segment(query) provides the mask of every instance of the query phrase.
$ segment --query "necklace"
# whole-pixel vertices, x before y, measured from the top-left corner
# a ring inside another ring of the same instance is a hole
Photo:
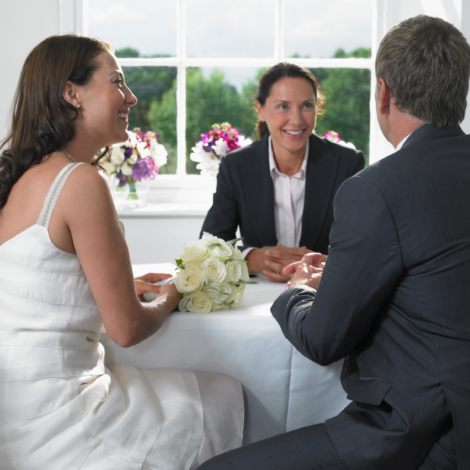
[[[66,150],[61,149],[60,151],[61,151],[69,157],[72,161],[72,162],[77,163],[72,156],[65,151]]]

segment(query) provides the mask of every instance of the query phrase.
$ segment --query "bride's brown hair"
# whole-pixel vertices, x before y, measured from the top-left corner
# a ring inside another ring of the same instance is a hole
[[[13,103],[11,129],[8,136],[0,145],[0,150],[7,147],[0,155],[0,209],[4,207],[13,186],[28,169],[40,163],[45,156],[60,149],[74,137],[73,122],[78,114],[77,109],[63,98],[62,94],[67,80],[81,87],[88,83],[98,66],[95,59],[103,51],[115,52],[110,44],[94,38],[70,34],[66,35],[49,37],[33,49],[24,63]]]

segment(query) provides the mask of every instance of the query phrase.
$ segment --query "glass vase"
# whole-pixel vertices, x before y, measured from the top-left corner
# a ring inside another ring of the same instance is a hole
[[[137,181],[133,181],[129,182],[123,186],[119,188],[119,180],[112,175],[108,180],[113,200],[117,209],[130,210],[147,206],[149,199],[149,187],[148,180],[143,179],[141,182]]]

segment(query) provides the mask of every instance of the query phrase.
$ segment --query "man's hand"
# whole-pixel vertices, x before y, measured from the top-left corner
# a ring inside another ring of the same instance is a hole
[[[160,294],[161,289],[163,286],[153,284],[155,283],[169,278],[173,276],[171,274],[149,273],[139,277],[134,278],[135,287],[137,295],[141,301],[144,301],[143,294],[145,292],[152,292],[156,294]]]
[[[300,261],[304,255],[312,252],[304,247],[285,247],[279,243],[274,247],[264,247],[260,249],[254,249],[247,255],[246,259],[248,262],[248,268],[255,272],[264,274],[271,282],[288,282],[291,277],[292,273],[288,274],[283,274],[283,269],[290,264]]]
[[[324,263],[324,256],[319,253],[311,253],[304,256],[301,261],[292,264],[284,268],[283,273],[291,276],[291,280],[286,287],[289,287],[299,285],[307,285],[317,290],[320,282],[323,271]]]

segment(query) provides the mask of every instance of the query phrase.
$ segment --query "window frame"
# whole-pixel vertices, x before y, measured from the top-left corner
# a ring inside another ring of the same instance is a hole
[[[375,114],[375,83],[374,64],[377,45],[385,32],[391,27],[391,0],[372,0],[372,49],[371,58],[292,58],[284,56],[284,22],[285,0],[273,0],[275,13],[274,18],[274,53],[272,58],[187,58],[186,53],[186,0],[175,0],[177,9],[176,46],[176,57],[154,58],[117,58],[121,67],[158,66],[177,67],[177,169],[175,175],[160,175],[149,184],[153,190],[158,188],[163,190],[180,189],[208,190],[213,191],[214,185],[207,185],[207,177],[186,174],[186,68],[191,67],[269,67],[283,61],[287,61],[303,67],[314,68],[354,68],[369,69],[371,73],[370,128],[370,164],[391,153],[377,125]],[[71,32],[88,35],[88,0],[60,0],[60,31],[62,35]]]

